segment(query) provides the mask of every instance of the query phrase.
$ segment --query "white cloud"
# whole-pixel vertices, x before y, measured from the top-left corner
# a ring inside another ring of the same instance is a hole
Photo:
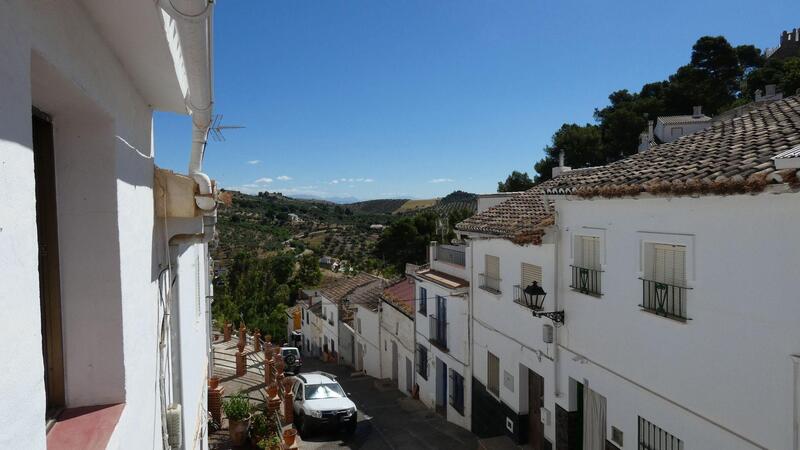
[[[261,162],[261,160],[250,160],[246,162],[248,163],[246,164],[255,165],[260,164]]]
[[[443,183],[454,182],[454,180],[449,178],[437,178],[429,181],[429,183]]]
[[[292,177],[284,175],[282,175],[275,178],[278,180],[283,181],[287,181],[292,180]]]
[[[370,183],[374,182],[374,179],[371,178],[367,178],[363,180],[366,183]]]
[[[339,180],[337,179],[335,179],[331,181],[331,184],[338,184],[339,182]]]
[[[273,178],[263,177],[254,181],[254,183],[259,184],[268,184],[273,182]]]
[[[361,177],[355,178],[349,178],[341,177],[343,178],[333,179],[330,184],[349,183],[371,183],[375,181],[374,179]]]

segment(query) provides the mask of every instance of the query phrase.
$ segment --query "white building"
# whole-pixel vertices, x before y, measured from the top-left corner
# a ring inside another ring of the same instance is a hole
[[[435,410],[449,421],[467,429],[471,428],[470,413],[470,339],[469,330],[470,318],[469,276],[471,268],[470,248],[466,246],[439,245],[433,242],[429,249],[429,264],[410,274],[416,282],[418,304],[415,320],[417,361],[416,380],[419,390],[419,397],[422,402]]]
[[[368,375],[377,378],[381,378],[381,348],[379,345],[379,303],[371,303],[357,305],[357,310],[355,314],[353,325],[355,332],[356,347],[355,370],[364,372]]]
[[[557,219],[557,288],[549,293],[565,313],[565,322],[555,336],[559,354],[556,384],[551,388],[555,399],[557,435],[579,447],[577,428],[582,421],[584,448],[602,448],[606,440],[616,448],[797,449],[800,407],[800,305],[795,296],[800,247],[796,225],[800,216],[800,195],[797,188],[798,165],[778,170],[772,157],[800,143],[800,99],[796,96],[759,106],[746,115],[714,124],[711,128],[592,171],[548,184]],[[586,283],[598,276],[597,284]]]
[[[15,0],[0,2],[0,185],[6,202],[0,212],[0,281],[4,287],[1,325],[4,376],[0,382],[0,420],[7,425],[0,433],[0,448],[40,449],[68,444],[80,448],[120,448],[207,448],[206,388],[208,375],[210,274],[207,242],[214,236],[215,194],[211,181],[200,169],[211,112],[211,4],[205,0],[174,0],[170,2],[102,2],[90,0]],[[193,137],[180,152],[192,153],[188,177],[159,170],[154,163],[152,112],[156,110],[193,114]],[[181,417],[181,427],[167,427],[167,410]],[[166,12],[158,5],[174,5]]]
[[[381,378],[388,378],[393,380],[401,391],[408,395],[412,395],[415,382],[414,368],[415,360],[415,300],[416,290],[413,278],[402,278],[384,289],[381,296],[380,309],[380,336],[379,340],[382,344],[380,358]]]
[[[552,222],[552,215],[544,207],[544,192],[537,187],[512,197],[505,202],[485,210],[458,224],[456,229],[469,241],[472,252],[472,380],[472,432],[482,438],[506,435],[518,444],[525,444],[534,449],[552,448],[555,438],[555,425],[552,419],[554,358],[556,349],[543,341],[543,326],[551,327],[549,319],[533,317],[532,311],[535,301],[523,291],[535,282],[547,292],[553,292],[555,285],[555,246],[553,233],[543,233]],[[545,296],[543,307],[547,309],[552,305]]]

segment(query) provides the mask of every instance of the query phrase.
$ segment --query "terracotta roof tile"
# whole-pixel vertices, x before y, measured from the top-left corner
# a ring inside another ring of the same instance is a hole
[[[395,306],[408,316],[413,318],[415,311],[415,297],[416,293],[414,279],[406,278],[402,278],[383,290],[383,299]]]
[[[359,287],[381,279],[366,273],[360,273],[353,277],[340,278],[328,285],[321,288],[319,293],[332,302],[338,303],[346,296]]]
[[[546,184],[543,189],[549,193],[612,197],[636,195],[642,192],[676,195],[697,194],[726,194],[762,191],[769,183],[783,183],[798,184],[796,170],[776,170],[771,159],[778,153],[800,144],[800,97],[793,96],[781,100],[761,105],[743,115],[717,122],[709,128],[683,137],[669,143],[658,145],[643,153],[639,153],[578,176],[559,177]]]

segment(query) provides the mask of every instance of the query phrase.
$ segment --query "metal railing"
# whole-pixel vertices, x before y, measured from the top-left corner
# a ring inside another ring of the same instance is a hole
[[[534,304],[533,300],[524,294],[524,288],[519,285],[514,285],[514,293],[513,300],[514,302],[532,310],[540,310],[541,308]]]
[[[448,351],[447,340],[447,323],[443,320],[439,320],[436,316],[432,315],[429,318],[429,342],[443,350]]]
[[[676,320],[683,321],[690,320],[686,315],[686,303],[688,287],[677,285],[641,278],[643,285],[643,302],[639,306],[643,309],[652,313]]]
[[[482,289],[494,294],[500,294],[500,284],[501,280],[500,278],[481,273],[479,276],[479,287]]]
[[[461,266],[465,266],[465,251],[463,246],[441,245],[435,246],[435,260],[453,264]]]
[[[575,290],[585,294],[598,296],[602,295],[601,286],[601,270],[593,269],[579,266],[571,265],[572,273],[572,279],[570,287]]]

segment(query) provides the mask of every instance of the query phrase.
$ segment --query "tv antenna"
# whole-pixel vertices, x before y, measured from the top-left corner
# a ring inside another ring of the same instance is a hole
[[[245,126],[237,125],[228,125],[222,124],[223,114],[217,114],[213,116],[211,125],[209,129],[212,139],[217,142],[222,142],[226,140],[223,134],[223,130],[228,129],[240,129],[245,128]]]

